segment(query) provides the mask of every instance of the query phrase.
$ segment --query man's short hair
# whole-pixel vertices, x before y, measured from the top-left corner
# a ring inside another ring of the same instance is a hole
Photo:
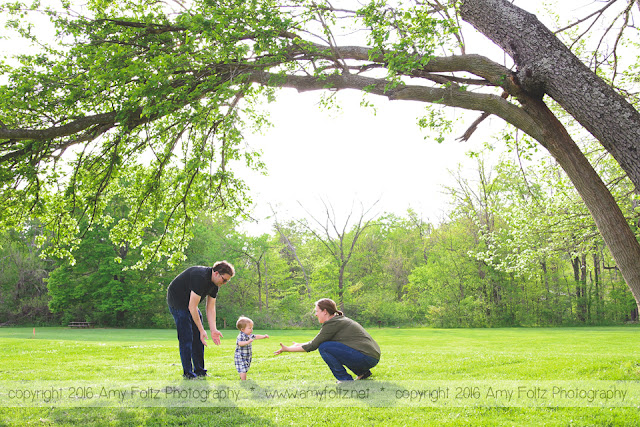
[[[217,261],[213,266],[213,271],[217,272],[221,275],[226,274],[230,276],[228,277],[233,277],[235,274],[235,270],[232,264],[227,261]]]

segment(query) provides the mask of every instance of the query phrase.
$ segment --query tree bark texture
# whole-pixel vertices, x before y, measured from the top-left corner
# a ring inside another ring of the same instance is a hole
[[[586,66],[548,29],[533,15],[515,6],[506,0],[463,0],[459,11],[463,19],[489,38],[511,56],[517,66],[517,76],[520,84],[528,93],[541,98],[546,94],[555,100],[601,143],[613,156],[628,175],[636,187],[640,189],[640,113],[609,85]]]

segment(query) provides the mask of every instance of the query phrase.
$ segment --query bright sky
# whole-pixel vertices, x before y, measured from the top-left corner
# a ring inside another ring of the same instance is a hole
[[[474,138],[469,142],[454,141],[464,130],[453,134],[443,143],[436,142],[433,133],[429,134],[419,128],[417,121],[425,112],[425,103],[390,101],[380,98],[367,98],[376,103],[376,109],[361,107],[362,94],[355,91],[340,93],[341,111],[325,111],[317,104],[321,96],[317,93],[299,94],[291,89],[278,96],[278,102],[269,106],[273,128],[261,135],[248,136],[247,141],[253,147],[263,151],[263,159],[268,168],[268,177],[250,173],[246,180],[253,192],[256,205],[255,217],[261,222],[246,229],[251,232],[269,231],[271,221],[262,219],[271,214],[270,203],[277,211],[279,220],[304,216],[300,203],[315,215],[322,208],[321,199],[332,205],[343,218],[354,208],[354,214],[360,213],[360,204],[367,208],[377,201],[375,212],[390,212],[403,215],[411,208],[422,214],[425,220],[438,221],[444,217],[448,202],[442,187],[451,182],[450,170],[455,170],[460,162],[473,171],[474,162],[465,155],[471,150],[480,151],[485,138]],[[472,121],[480,113],[471,113]],[[457,116],[466,113],[456,110]],[[493,119],[496,125],[501,125],[497,119]]]

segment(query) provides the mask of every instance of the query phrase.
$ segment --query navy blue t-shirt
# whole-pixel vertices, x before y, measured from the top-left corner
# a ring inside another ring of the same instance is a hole
[[[195,266],[188,268],[181,273],[170,283],[167,293],[167,302],[169,306],[178,309],[188,309],[188,305],[191,292],[192,291],[201,297],[201,301],[207,295],[217,298],[218,288],[211,280],[213,267]]]

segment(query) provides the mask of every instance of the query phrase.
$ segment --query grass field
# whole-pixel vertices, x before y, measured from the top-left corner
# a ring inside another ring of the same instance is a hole
[[[350,426],[387,425],[595,425],[640,425],[640,407],[605,403],[597,399],[587,407],[580,407],[584,402],[526,407],[503,402],[497,406],[484,398],[488,390],[508,387],[546,385],[577,383],[597,384],[640,383],[640,338],[638,326],[619,327],[529,329],[369,329],[384,353],[372,379],[357,383],[358,390],[371,389],[379,396],[393,396],[386,400],[313,401],[301,405],[278,401],[244,401],[232,406],[172,405],[154,405],[150,407],[95,407],[81,399],[76,406],[54,403],[18,408],[5,405],[0,408],[0,425],[314,425],[337,424]],[[0,328],[0,384],[4,384],[0,394],[7,396],[7,388],[26,387],[34,383],[70,388],[90,384],[96,394],[100,384],[141,384],[183,384],[175,334],[174,330],[143,330],[38,328],[23,328]],[[210,390],[251,388],[254,393],[292,386],[319,387],[336,386],[330,372],[317,353],[290,353],[273,357],[279,343],[304,342],[315,336],[315,330],[275,330],[254,332],[270,334],[271,339],[253,342],[254,359],[247,384],[240,384],[233,365],[236,331],[226,329],[221,347],[208,347],[205,357],[210,376],[206,380],[191,382]],[[417,388],[451,387],[448,401],[397,401],[399,390],[411,390],[410,385]],[[464,388],[461,399],[455,399],[456,388]]]

